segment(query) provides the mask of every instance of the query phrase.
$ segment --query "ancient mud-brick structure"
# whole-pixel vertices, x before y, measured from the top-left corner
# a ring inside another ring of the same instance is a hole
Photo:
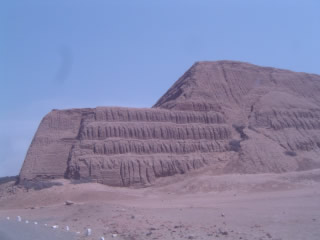
[[[206,167],[217,173],[241,172],[246,173],[295,171],[320,167],[320,76],[312,74],[300,73],[266,67],[261,67],[245,63],[228,61],[200,62],[193,65],[159,100],[152,108],[139,108],[101,107],[90,109],[53,110],[43,118],[27,153],[20,175],[20,181],[51,178],[91,179],[106,184],[115,186],[150,185],[156,178],[186,173],[193,170]]]

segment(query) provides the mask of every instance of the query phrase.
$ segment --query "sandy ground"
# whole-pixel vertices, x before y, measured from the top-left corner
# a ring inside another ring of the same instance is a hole
[[[38,191],[32,190],[27,191],[10,186],[12,183],[1,185],[2,193],[0,199],[0,218],[4,219],[8,216],[14,220],[18,215],[25,219],[39,222],[39,227],[45,224],[51,225],[59,225],[61,230],[68,225],[72,233],[80,232],[77,239],[100,239],[101,235],[106,239],[126,239],[130,240],[157,239],[253,239],[294,240],[309,239],[320,240],[320,170],[309,171],[280,174],[239,175],[227,175],[215,176],[208,171],[198,172],[161,179],[152,187],[139,189],[121,188],[110,187],[94,183],[74,184],[66,180],[54,180],[61,182],[64,186],[56,186]],[[92,235],[84,238],[84,233],[87,228],[92,228]],[[64,205],[67,200],[73,201],[74,205]],[[4,195],[4,189],[9,192]]]

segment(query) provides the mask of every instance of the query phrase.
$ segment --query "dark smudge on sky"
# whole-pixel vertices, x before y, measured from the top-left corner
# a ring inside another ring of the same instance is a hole
[[[67,79],[71,72],[72,68],[73,60],[73,56],[71,48],[67,46],[61,46],[58,52],[61,60],[60,65],[55,77],[54,82],[59,84],[63,84]]]

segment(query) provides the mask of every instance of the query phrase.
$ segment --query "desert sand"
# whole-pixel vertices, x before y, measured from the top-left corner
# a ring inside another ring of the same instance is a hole
[[[38,190],[27,190],[9,183],[1,185],[0,210],[0,218],[4,219],[8,216],[15,220],[16,216],[39,222],[39,227],[59,225],[60,229],[51,231],[63,231],[64,226],[69,226],[71,232],[76,233],[77,239],[100,239],[101,235],[106,239],[222,239],[250,239],[298,240],[305,239],[316,240],[320,239],[320,170],[315,170],[278,174],[271,173],[263,174],[237,174],[217,175],[210,169],[200,170],[187,174],[158,179],[152,188],[134,188],[112,187],[97,183],[88,183],[76,184],[65,179],[53,180],[64,185]],[[89,237],[85,237],[86,228],[91,228],[93,234]],[[72,201],[73,205],[66,205],[65,201]]]

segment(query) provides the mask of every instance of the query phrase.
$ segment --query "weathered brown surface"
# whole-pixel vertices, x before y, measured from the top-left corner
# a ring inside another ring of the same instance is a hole
[[[206,166],[215,169],[216,173],[231,172],[244,172],[248,173],[296,171],[320,167],[320,76],[316,75],[262,67],[240,62],[221,61],[219,62],[200,62],[193,65],[168,91],[155,105],[152,109],[146,109],[103,107],[88,109],[54,110],[44,117],[28,151],[20,176],[20,180],[28,180],[36,178],[61,177],[95,179],[105,184],[118,186],[149,185],[157,178],[186,172]]]
[[[96,179],[106,184],[126,186],[136,184],[150,184],[157,177],[173,175],[177,173],[184,173],[222,160],[225,156],[219,157],[219,154],[211,154],[225,152],[229,149],[228,142],[231,138],[231,130],[220,113],[208,112],[194,112],[172,111],[157,109],[110,108],[99,108],[93,109],[53,111],[46,116],[42,122],[28,152],[20,177],[22,179],[28,179],[48,177],[63,177]]]

